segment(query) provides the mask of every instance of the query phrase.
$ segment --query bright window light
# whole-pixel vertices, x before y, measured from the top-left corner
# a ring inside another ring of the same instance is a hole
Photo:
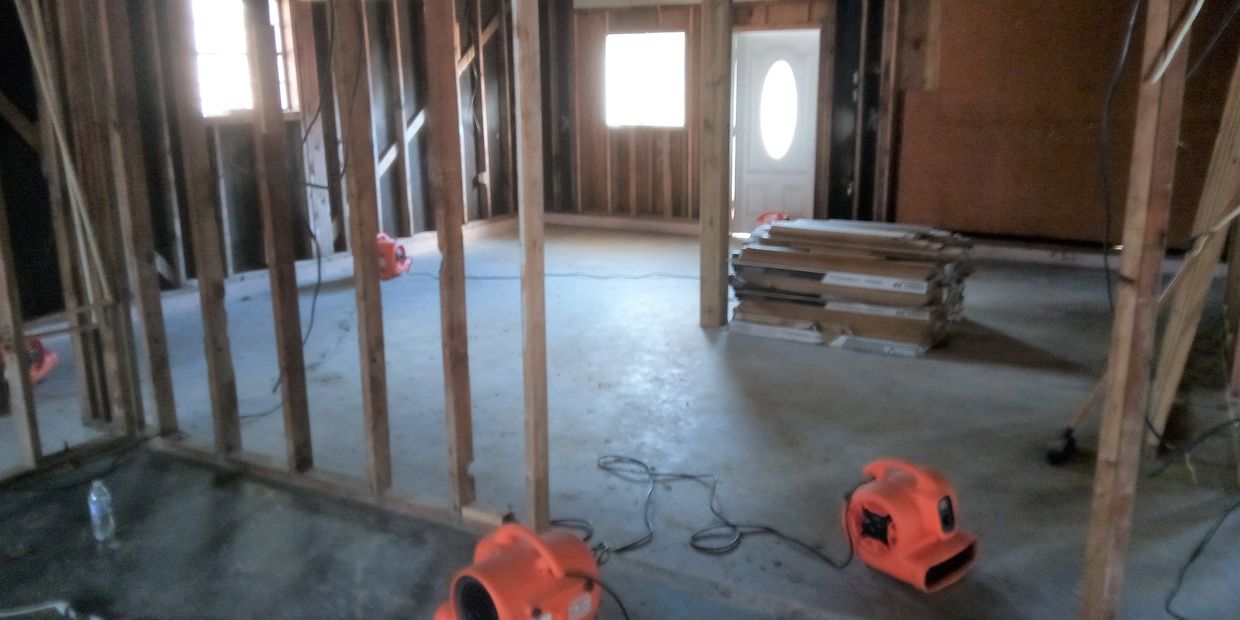
[[[780,160],[786,155],[792,144],[797,124],[797,88],[794,74],[788,62],[781,59],[772,64],[764,79],[760,99],[760,132],[763,145],[768,155],[775,160]]]
[[[683,127],[685,120],[685,32],[669,32],[665,33],[618,34],[607,35],[605,49],[605,83],[606,121],[609,126]]]
[[[244,0],[192,0],[193,15],[201,109],[204,116],[224,116],[237,111],[251,110],[253,106],[246,38]],[[277,27],[276,44],[282,104],[286,110],[290,108],[285,66],[286,58],[283,47],[282,31],[278,26],[280,10],[277,0],[269,0],[269,10],[273,25]]]

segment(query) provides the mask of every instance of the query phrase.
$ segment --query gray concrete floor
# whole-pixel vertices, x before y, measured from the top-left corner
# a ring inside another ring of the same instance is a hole
[[[57,600],[68,601],[77,611],[114,618],[429,618],[446,595],[453,572],[470,561],[474,540],[460,531],[251,482],[162,455],[139,451],[129,454],[108,474],[112,458],[101,458],[80,471],[44,476],[0,494],[0,514],[5,525],[0,537],[0,610]],[[643,618],[726,618],[760,620],[775,617],[738,608],[719,596],[667,580],[649,571],[609,564],[603,582],[619,592],[630,613]],[[85,500],[88,480],[101,474],[113,493],[118,526],[116,540],[100,546],[92,538]],[[604,601],[603,618],[620,617],[612,600]]]
[[[967,285],[965,322],[946,345],[922,360],[899,359],[754,338],[697,327],[697,240],[671,236],[552,227],[547,244],[547,271],[558,274],[679,274],[689,278],[602,279],[578,276],[549,278],[547,286],[553,506],[556,516],[590,518],[600,539],[615,545],[640,535],[643,487],[610,478],[594,467],[599,454],[618,453],[642,458],[659,469],[716,473],[725,509],[735,520],[770,524],[841,556],[846,548],[837,524],[842,494],[856,482],[865,463],[880,457],[898,457],[935,467],[953,480],[960,498],[961,524],[981,536],[979,563],[962,583],[934,596],[920,595],[856,563],[839,573],[774,540],[754,538],[723,558],[698,555],[686,545],[690,532],[711,523],[704,490],[687,484],[658,489],[654,506],[655,541],[623,561],[716,585],[736,603],[757,608],[843,616],[972,618],[1072,616],[1078,603],[1093,466],[1085,456],[1059,469],[1043,464],[1043,447],[1089,390],[1103,365],[1110,323],[1099,270],[984,262]],[[437,283],[425,275],[410,275],[383,285],[395,485],[412,496],[443,503],[448,495]],[[471,279],[467,288],[476,461],[473,467],[482,505],[501,511],[522,506],[522,415],[519,283],[514,279]],[[1196,485],[1182,465],[1140,483],[1122,616],[1163,617],[1163,599],[1192,548],[1236,488],[1224,441],[1214,441],[1198,453]],[[364,465],[353,295],[346,261],[329,264],[307,353],[316,466],[361,477]],[[260,413],[278,404],[271,309],[261,276],[230,287],[229,322],[243,413]],[[196,294],[168,294],[165,302],[181,426],[193,438],[208,442],[211,428]],[[1239,607],[1240,565],[1233,561],[1240,518],[1227,525],[1190,573],[1175,608],[1189,617],[1223,618]],[[1204,338],[1181,432],[1189,434],[1226,418],[1218,392],[1218,347]],[[479,276],[514,275],[520,262],[512,229],[494,226],[467,240],[467,272]],[[244,423],[245,448],[275,456],[284,454],[279,412]],[[434,246],[419,245],[413,253],[414,272],[431,275],[439,268]],[[303,325],[308,315],[313,280],[303,278]],[[76,421],[76,405],[45,413]],[[1092,444],[1096,424],[1088,424],[1081,440]]]

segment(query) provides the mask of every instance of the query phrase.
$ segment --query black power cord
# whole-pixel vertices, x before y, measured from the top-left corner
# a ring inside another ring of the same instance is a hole
[[[651,518],[654,492],[658,484],[682,481],[694,482],[709,490],[709,508],[716,522],[692,533],[689,540],[690,547],[699,552],[712,555],[723,555],[736,550],[747,536],[770,535],[796,547],[838,570],[845,568],[853,557],[852,541],[848,535],[848,553],[842,561],[837,561],[813,546],[768,525],[740,523],[730,520],[723,512],[718,492],[719,478],[712,473],[663,472],[636,458],[619,455],[605,455],[598,458],[597,467],[607,473],[629,482],[643,483],[648,485],[643,502],[643,523],[646,531],[636,539],[615,547],[599,542],[593,548],[596,560],[602,566],[612,554],[623,554],[646,546],[654,539],[655,531]],[[553,525],[585,532],[585,541],[593,536],[593,525],[586,519],[556,519]],[[861,481],[845,495],[845,511],[855,489],[867,481]]]
[[[1216,425],[1199,435],[1193,439],[1183,447],[1172,451],[1163,456],[1162,463],[1159,468],[1150,473],[1150,477],[1156,477],[1162,474],[1165,470],[1169,468],[1174,461],[1172,459],[1177,456],[1188,456],[1206,440],[1223,432],[1234,426],[1240,425],[1240,419],[1234,419]]]
[[[1188,620],[1172,609],[1173,603],[1183,585],[1185,577],[1190,567],[1203,553],[1205,549],[1230,515],[1240,509],[1240,501],[1236,501],[1222,512],[1203,537],[1193,549],[1185,563],[1181,566],[1174,586],[1167,596],[1164,602],[1164,609],[1167,614],[1179,620]]]

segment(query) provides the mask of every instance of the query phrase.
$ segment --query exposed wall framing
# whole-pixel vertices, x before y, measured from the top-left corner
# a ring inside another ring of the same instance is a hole
[[[244,0],[254,111],[207,119],[200,112],[190,1],[70,2],[19,0],[47,27],[48,71],[65,75],[49,82],[41,109],[64,124],[62,137],[46,122],[35,126],[52,196],[62,273],[78,357],[84,413],[92,423],[111,424],[120,436],[86,444],[72,454],[83,454],[152,434],[167,435],[155,444],[173,452],[402,512],[458,523],[497,525],[499,517],[478,506],[469,469],[473,455],[462,227],[470,220],[513,213],[519,184],[530,215],[523,221],[527,339],[527,390],[537,406],[529,407],[531,522],[545,526],[549,518],[546,440],[546,374],[532,336],[541,333],[541,165],[522,166],[523,184],[517,183],[515,116],[519,106],[527,119],[541,116],[536,79],[518,107],[512,81],[512,8],[495,0],[468,0],[460,12],[450,3],[393,0],[279,3],[284,29],[272,29],[266,0]],[[381,296],[373,243],[379,230],[403,237],[436,228],[444,260],[440,276],[452,497],[449,511],[414,503],[391,491],[392,478]],[[367,479],[352,480],[314,468],[295,260],[353,248],[365,436]],[[269,271],[287,451],[282,464],[244,451],[224,298],[229,274],[259,267]],[[210,446],[179,436],[159,290],[188,280],[197,280],[215,440]],[[23,355],[6,353],[6,380],[17,404],[23,454],[18,475],[64,461],[64,454],[43,455]],[[0,248],[0,341],[25,341],[9,242]],[[296,43],[289,77],[301,88],[300,109],[282,110],[277,77],[277,36]],[[137,380],[139,351],[150,370],[155,429],[148,432]],[[541,163],[541,123],[526,124],[538,144],[523,139],[520,150]],[[541,73],[537,45],[525,45],[522,60],[525,74]],[[131,304],[143,327],[139,345],[129,324]],[[538,5],[526,3],[519,19],[539,21]],[[7,209],[0,198],[0,238],[7,237]],[[193,261],[175,260],[189,250]]]

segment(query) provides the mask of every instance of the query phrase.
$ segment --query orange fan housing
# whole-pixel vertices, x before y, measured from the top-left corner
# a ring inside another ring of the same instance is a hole
[[[434,620],[595,620],[601,601],[601,589],[598,584],[599,569],[588,547],[581,539],[569,532],[553,530],[540,535],[518,524],[505,524],[481,540],[476,547],[473,564],[457,573],[451,582],[450,599],[437,610]]]
[[[869,566],[927,592],[937,591],[958,581],[973,565],[976,555],[977,539],[975,535],[959,530],[956,523],[957,498],[951,485],[941,474],[898,460],[879,460],[868,465],[863,472],[873,479],[859,487],[852,495],[845,513],[845,527],[859,558]]]

